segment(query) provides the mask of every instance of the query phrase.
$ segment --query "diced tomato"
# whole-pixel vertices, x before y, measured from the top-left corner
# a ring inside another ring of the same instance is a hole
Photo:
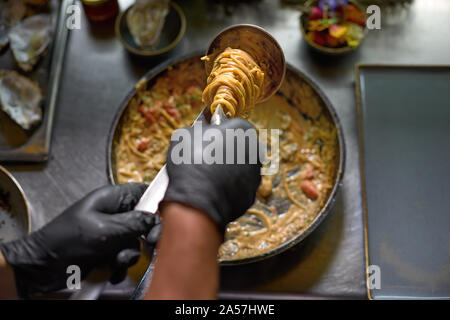
[[[314,168],[310,168],[306,173],[305,175],[305,179],[309,180],[313,179],[315,175]]]
[[[197,108],[201,106],[201,102],[196,100],[194,100],[190,102],[191,107],[193,108]]]
[[[153,107],[149,109],[145,104],[141,104],[138,108],[138,112],[150,123],[156,123],[159,116],[159,112],[158,112],[157,108]]]
[[[166,104],[164,104],[163,107],[171,117],[173,117],[176,121],[180,121],[181,119],[181,117],[178,110],[174,107],[170,105]]]
[[[149,123],[156,123],[157,121],[156,117],[155,117],[151,111],[152,110],[148,110],[145,114],[144,117],[149,121],[151,122]]]
[[[157,133],[159,129],[159,125],[156,123],[155,122],[151,128],[152,132],[156,133],[156,131]]]
[[[152,139],[151,137],[147,137],[140,140],[137,147],[138,151],[143,152],[148,149],[149,146]]]
[[[307,180],[303,180],[300,185],[303,192],[304,192],[306,196],[312,200],[316,200],[319,196],[319,193],[316,186],[313,181]]]

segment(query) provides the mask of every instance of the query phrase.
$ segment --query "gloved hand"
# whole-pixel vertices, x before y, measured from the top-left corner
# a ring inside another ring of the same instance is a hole
[[[185,135],[190,141],[184,145],[192,145],[189,163],[179,163],[177,141],[172,141],[169,148],[166,162],[169,179],[169,185],[161,205],[173,201],[188,205],[202,211],[207,214],[216,222],[220,232],[224,233],[227,224],[245,213],[248,208],[254,203],[256,192],[261,180],[260,170],[261,164],[256,154],[259,149],[258,141],[247,142],[243,145],[234,144],[234,157],[227,156],[233,160],[230,165],[227,160],[220,164],[216,163],[208,164],[204,161],[200,164],[193,164],[196,157],[202,158],[203,152],[207,153],[207,146],[212,143],[204,138],[205,142],[193,141],[202,137],[194,137],[194,127],[179,129],[189,131],[189,135]],[[227,144],[231,145],[237,139],[227,139],[226,130],[231,128],[234,132],[243,134],[245,130],[255,130],[248,121],[238,118],[223,121],[219,126],[202,123],[203,137],[221,135],[223,139],[223,159],[226,160]],[[237,164],[239,151],[244,155],[245,164]],[[212,129],[219,130],[220,132],[207,132]],[[254,159],[258,161],[248,161]]]
[[[112,270],[111,282],[121,282],[126,274],[126,269],[137,262],[140,254],[138,237],[149,232],[155,222],[155,217],[147,213],[132,210],[146,189],[146,185],[134,183],[114,186],[107,186],[96,190],[77,202],[48,224],[41,229],[23,238],[4,244],[0,247],[7,262],[13,267],[15,275],[17,288],[20,297],[24,298],[37,293],[43,293],[65,288],[68,275],[66,272],[69,265],[78,265],[81,270],[81,276],[83,280],[94,267],[109,266]]]

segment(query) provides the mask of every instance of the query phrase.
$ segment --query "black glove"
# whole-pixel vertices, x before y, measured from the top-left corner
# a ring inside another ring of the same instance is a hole
[[[146,189],[146,184],[125,184],[120,185],[103,187],[94,191],[84,198],[77,202],[43,228],[23,238],[4,244],[0,247],[7,262],[13,267],[15,275],[17,288],[20,297],[25,298],[37,293],[43,293],[65,288],[68,275],[66,272],[69,265],[78,265],[81,270],[81,276],[83,280],[94,267],[109,266],[112,270],[111,282],[121,282],[125,276],[127,268],[137,262],[140,254],[138,237],[143,234],[147,235],[155,222],[155,217],[147,213],[132,210]]]
[[[201,156],[206,148],[211,142],[202,142],[194,141],[194,127],[181,129],[189,131],[191,150],[190,164],[183,163],[177,164],[178,159],[174,159],[178,154],[173,150],[179,150],[177,146],[178,142],[172,141],[168,151],[167,160],[167,168],[169,179],[169,185],[162,203],[173,201],[189,205],[206,213],[215,221],[223,235],[227,224],[245,213],[248,208],[254,203],[256,192],[261,180],[260,170],[262,165],[254,151],[258,152],[259,143],[254,140],[252,145],[247,138],[245,145],[239,145],[235,143],[233,163],[219,164],[206,164],[203,160],[203,164],[192,164],[196,156]],[[235,118],[230,120],[226,120],[219,126],[202,123],[203,138],[212,129],[219,129],[224,141],[222,152],[226,160],[226,144],[231,145],[237,139],[227,139],[226,129],[241,129],[242,134],[246,130],[255,130],[249,122],[239,118]],[[245,158],[244,164],[237,164],[237,151],[244,152]]]

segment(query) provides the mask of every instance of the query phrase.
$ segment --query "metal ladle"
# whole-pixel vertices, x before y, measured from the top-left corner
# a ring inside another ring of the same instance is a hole
[[[217,34],[210,44],[205,55],[209,58],[205,64],[206,74],[209,75],[213,68],[217,56],[227,48],[240,49],[249,54],[264,73],[264,80],[261,95],[257,102],[258,103],[268,100],[280,87],[284,78],[286,67],[284,54],[278,42],[266,31],[262,28],[254,25],[246,24],[241,24],[228,27]],[[225,116],[222,108],[219,104],[211,118],[211,123],[218,124],[222,121]]]

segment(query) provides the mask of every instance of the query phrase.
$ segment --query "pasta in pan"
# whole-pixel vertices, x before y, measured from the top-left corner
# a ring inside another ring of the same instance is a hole
[[[281,129],[279,171],[273,176],[263,176],[254,205],[249,209],[245,215],[228,225],[224,242],[220,248],[218,257],[221,262],[252,257],[274,249],[302,233],[314,220],[327,200],[337,175],[337,166],[339,155],[337,132],[335,125],[312,88],[294,73],[288,70],[283,84],[278,94],[255,107],[248,119],[257,129]],[[150,182],[164,164],[171,135],[176,128],[191,125],[202,108],[202,93],[207,83],[202,61],[195,57],[177,64],[162,74],[149,84],[139,83],[137,87],[137,94],[131,101],[121,121],[119,136],[114,147],[116,183],[134,182]]]

